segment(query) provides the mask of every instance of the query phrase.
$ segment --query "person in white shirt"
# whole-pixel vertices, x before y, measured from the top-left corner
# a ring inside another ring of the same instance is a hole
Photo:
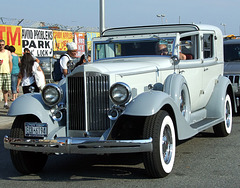
[[[17,90],[19,93],[19,86],[22,80],[22,89],[24,94],[26,93],[30,93],[30,87],[33,86],[34,88],[34,92],[38,92],[40,91],[36,83],[35,78],[33,74],[33,73],[35,70],[42,71],[42,70],[40,66],[33,58],[30,53],[25,53],[27,54],[24,54],[21,60],[20,72],[19,73],[17,85]]]
[[[67,52],[62,56],[61,56],[60,60],[60,64],[61,70],[63,74],[63,78],[67,76],[70,72],[69,67],[68,69],[68,64],[71,60],[72,62],[72,58],[75,58],[77,54],[77,47],[76,43],[72,42],[68,43],[67,42],[66,48],[67,46]]]

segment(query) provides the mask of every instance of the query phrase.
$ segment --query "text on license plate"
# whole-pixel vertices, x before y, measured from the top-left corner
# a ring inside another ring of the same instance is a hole
[[[31,122],[25,122],[25,136],[28,137],[45,137],[47,136],[48,128],[47,123]]]

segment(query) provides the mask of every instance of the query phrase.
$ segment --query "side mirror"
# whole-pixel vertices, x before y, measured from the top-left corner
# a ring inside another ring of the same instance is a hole
[[[175,66],[179,64],[179,57],[178,59],[177,55],[173,55],[171,58],[173,66],[174,65]]]

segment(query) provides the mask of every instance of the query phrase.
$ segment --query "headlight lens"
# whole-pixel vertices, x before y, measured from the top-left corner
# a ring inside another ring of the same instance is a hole
[[[127,103],[130,99],[131,97],[131,89],[127,84],[120,82],[118,82],[111,86],[110,91],[110,98],[114,104],[118,105],[122,105]]]
[[[63,96],[63,92],[61,88],[61,87],[57,86],[59,85],[53,84],[47,84],[43,89],[42,94],[42,98],[45,104],[49,106],[53,106],[59,103],[60,102],[61,102]]]

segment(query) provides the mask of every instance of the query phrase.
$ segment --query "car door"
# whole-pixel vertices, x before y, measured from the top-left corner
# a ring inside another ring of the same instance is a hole
[[[190,97],[191,109],[192,112],[196,111],[201,108],[202,108],[202,106],[200,98],[202,90],[203,74],[204,67],[200,58],[199,43],[199,38],[200,40],[198,33],[194,33],[191,35],[185,36],[181,36],[180,42],[181,40],[181,45],[183,45],[186,41],[192,43],[192,45],[188,47],[185,46],[181,46],[181,53],[187,56],[186,60],[180,60],[178,67],[178,73],[183,75],[186,80],[188,86],[189,92]]]
[[[214,45],[215,38],[214,36],[214,32],[203,32],[201,36],[201,43],[203,64],[204,67],[203,72],[203,87],[202,91],[201,102],[204,107],[206,106],[211,96],[215,86],[217,80],[220,74],[221,75],[222,75],[223,69],[222,63],[217,62],[217,58],[216,49],[217,49]]]

